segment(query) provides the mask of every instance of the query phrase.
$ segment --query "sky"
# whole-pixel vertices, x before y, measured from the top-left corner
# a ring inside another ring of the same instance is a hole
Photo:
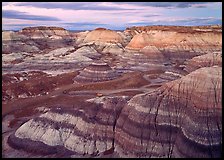
[[[2,2],[2,30],[19,30],[25,27],[40,26],[55,26],[62,27],[68,30],[92,30],[100,27],[115,30],[122,30],[128,27],[135,26],[160,25],[173,25],[184,26],[209,25],[222,24],[222,2]]]

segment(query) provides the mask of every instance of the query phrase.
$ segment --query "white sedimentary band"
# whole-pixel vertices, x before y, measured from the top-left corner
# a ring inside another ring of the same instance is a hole
[[[56,129],[52,128],[50,124],[43,123],[39,121],[37,122],[36,122],[32,120],[29,121],[23,125],[16,131],[15,136],[19,138],[28,138],[34,141],[39,141],[44,143],[50,146],[62,145],[63,146],[70,150],[83,154],[84,153],[92,154],[94,150],[95,151],[98,150],[102,152],[111,148],[112,146],[112,140],[108,139],[105,139],[101,141],[100,139],[85,140],[85,138],[81,136],[76,135],[73,131],[72,129],[66,128],[62,128]],[[48,118],[56,122],[64,122],[72,124],[79,130],[83,133],[88,133],[92,130],[94,133],[96,135],[104,137],[113,137],[113,127],[111,126],[100,125],[96,124],[88,123],[84,121],[80,117],[68,116],[58,114],[54,113],[46,113],[41,116],[42,117]]]
[[[86,73],[87,72],[92,73],[105,74],[113,73],[115,71],[111,70],[104,71],[98,70],[90,70],[86,68],[82,71]]]

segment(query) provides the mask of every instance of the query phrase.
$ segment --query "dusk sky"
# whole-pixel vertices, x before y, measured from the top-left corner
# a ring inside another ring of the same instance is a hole
[[[36,26],[55,26],[62,27],[69,30],[91,30],[99,27],[103,27],[108,29],[121,30],[131,26],[161,25],[181,25],[185,26],[194,25],[205,25],[222,24],[222,2],[2,2],[2,30],[18,30],[25,27]]]

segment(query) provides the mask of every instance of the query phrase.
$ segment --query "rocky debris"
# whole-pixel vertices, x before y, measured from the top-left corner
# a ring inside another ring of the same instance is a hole
[[[117,122],[115,129],[115,151],[122,157],[203,157],[221,157],[221,135],[222,131],[221,126],[222,122],[221,117],[221,85],[222,81],[221,74],[221,67],[206,67],[197,70],[177,80],[165,84],[156,90],[145,94],[139,94],[132,98],[122,110]]]
[[[199,68],[204,67],[210,67],[216,65],[220,66],[221,68],[222,66],[222,53],[220,52],[212,52],[214,53],[209,53],[204,55],[198,56],[186,61],[186,67],[183,69],[190,73],[191,72]]]
[[[86,67],[84,70],[80,71],[80,74],[73,79],[77,82],[86,82],[84,83],[95,82],[108,81],[116,78],[120,76],[116,70],[112,69],[107,63],[97,62],[98,63],[93,63]]]
[[[87,155],[85,154],[96,156],[108,150],[113,150],[114,144],[114,131],[117,119],[122,108],[126,102],[123,98],[119,97],[114,98],[110,98],[106,99],[103,105],[99,105],[93,103],[89,103],[88,107],[82,108],[77,109],[55,108],[35,118],[30,120],[22,125],[15,133],[10,136],[8,141],[11,146],[34,152],[45,154],[51,154],[56,153],[60,156],[62,151],[66,152],[67,156],[72,154]]]

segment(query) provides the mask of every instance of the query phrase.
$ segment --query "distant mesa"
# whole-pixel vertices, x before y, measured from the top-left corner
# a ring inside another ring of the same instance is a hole
[[[116,78],[119,77],[119,74],[106,63],[102,62],[96,62],[98,63],[93,63],[86,67],[84,70],[80,71],[80,74],[75,77],[74,80],[77,82],[89,83],[93,82],[97,82],[108,81]]]
[[[94,30],[108,30],[105,28],[97,28]]]
[[[38,26],[36,27],[26,27],[22,29],[22,31],[26,31],[30,30],[28,31],[35,30],[67,30],[61,27],[55,27],[51,26],[53,27],[42,26]]]
[[[49,38],[53,39],[57,38],[55,39],[61,39],[63,37],[69,36],[69,32],[63,28],[59,27],[49,27],[43,26],[40,26],[36,27],[30,27],[24,28],[18,32],[22,34],[23,34],[33,39]]]

